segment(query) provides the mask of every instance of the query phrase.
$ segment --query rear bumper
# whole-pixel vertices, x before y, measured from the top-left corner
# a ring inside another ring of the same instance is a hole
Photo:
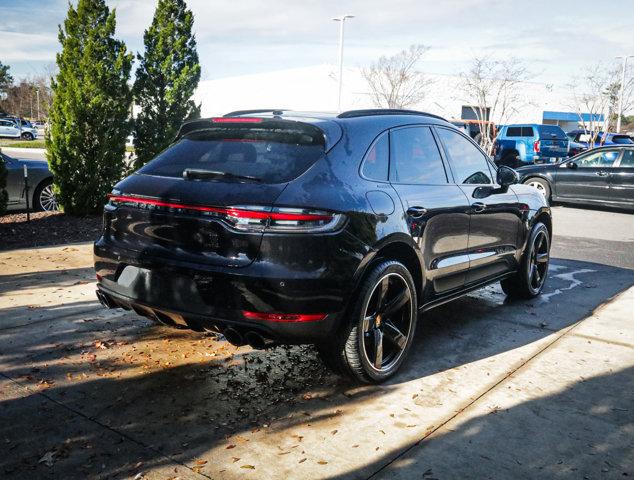
[[[150,258],[141,253],[115,247],[102,238],[94,244],[95,269],[99,279],[98,286],[102,302],[133,310],[142,315],[179,326],[197,329],[223,329],[230,327],[244,331],[255,331],[266,337],[285,343],[313,343],[327,339],[336,328],[340,314],[345,308],[352,289],[354,275],[362,256],[352,254],[348,249],[331,250],[327,256],[317,251],[313,254],[318,258],[310,259],[310,249],[305,249],[302,264],[291,269],[288,264],[257,260],[247,267],[214,267],[157,258]],[[281,322],[247,319],[242,311],[295,314],[327,314],[323,320],[296,322]],[[312,264],[314,268],[303,268]]]

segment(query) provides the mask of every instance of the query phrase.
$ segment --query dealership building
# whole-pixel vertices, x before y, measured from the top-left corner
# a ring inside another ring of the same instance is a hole
[[[236,110],[261,108],[282,109],[305,111],[336,111],[338,95],[337,68],[332,65],[317,65],[306,67],[201,81],[196,94],[196,101],[202,103],[202,116],[215,116]],[[579,127],[579,116],[574,109],[574,103],[569,88],[536,82],[523,82],[518,87],[520,100],[514,104],[507,123],[538,123],[557,124],[567,131]],[[424,99],[412,108],[443,116],[448,119],[474,119],[474,113],[469,102],[459,88],[460,78],[454,75],[427,74],[431,81]],[[358,68],[344,68],[341,109],[346,110],[374,107],[368,85]],[[586,121],[590,115],[584,114]]]

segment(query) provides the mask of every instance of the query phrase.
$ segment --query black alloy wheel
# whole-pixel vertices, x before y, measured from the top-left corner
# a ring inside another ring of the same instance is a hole
[[[534,298],[540,294],[544,286],[547,277],[550,257],[549,255],[550,247],[550,235],[546,226],[542,223],[537,223],[531,230],[524,255],[518,272],[513,276],[505,279],[501,281],[502,290],[510,297],[524,298]]]
[[[397,273],[388,273],[376,284],[368,302],[362,324],[363,339],[362,350],[366,361],[378,372],[389,371],[403,354],[407,343],[407,339],[412,326],[411,306],[412,296],[409,286],[403,277]]]
[[[356,380],[366,383],[380,383],[394,375],[402,364],[412,343],[417,319],[417,297],[414,281],[408,269],[401,263],[391,260],[384,260],[375,265],[366,276],[357,290],[357,294],[346,317],[342,319],[342,327],[331,342],[316,345],[324,363],[337,373],[346,374]]]

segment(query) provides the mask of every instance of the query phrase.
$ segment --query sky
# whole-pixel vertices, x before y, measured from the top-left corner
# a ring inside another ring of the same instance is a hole
[[[616,65],[615,55],[634,54],[634,0],[443,0],[233,0],[187,0],[195,16],[195,30],[202,69],[202,78],[206,80],[337,62],[338,24],[331,17],[351,13],[356,17],[346,22],[345,61],[348,67],[365,67],[382,55],[391,55],[412,44],[423,44],[431,47],[418,68],[431,73],[456,74],[467,69],[472,57],[486,55],[502,59],[514,56],[525,62],[535,81],[557,85],[566,85],[585,68],[598,62]],[[13,76],[17,78],[44,73],[54,62],[58,49],[57,32],[66,15],[68,0],[0,0],[0,62],[10,65]],[[150,24],[156,0],[107,0],[108,5],[117,9],[117,34],[134,53],[142,50],[143,31]]]

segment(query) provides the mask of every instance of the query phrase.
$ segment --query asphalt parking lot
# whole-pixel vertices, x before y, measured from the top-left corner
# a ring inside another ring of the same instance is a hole
[[[628,478],[634,471],[634,214],[555,207],[551,272],[543,295],[534,301],[508,302],[497,284],[429,312],[421,319],[415,345],[400,375],[382,386],[356,386],[325,371],[311,347],[278,348],[265,352],[233,347],[212,335],[167,329],[124,311],[104,311],[95,300],[90,244],[0,252],[0,477],[9,479],[56,478],[206,478],[223,479],[246,478],[404,478],[438,479],[455,478]]]

